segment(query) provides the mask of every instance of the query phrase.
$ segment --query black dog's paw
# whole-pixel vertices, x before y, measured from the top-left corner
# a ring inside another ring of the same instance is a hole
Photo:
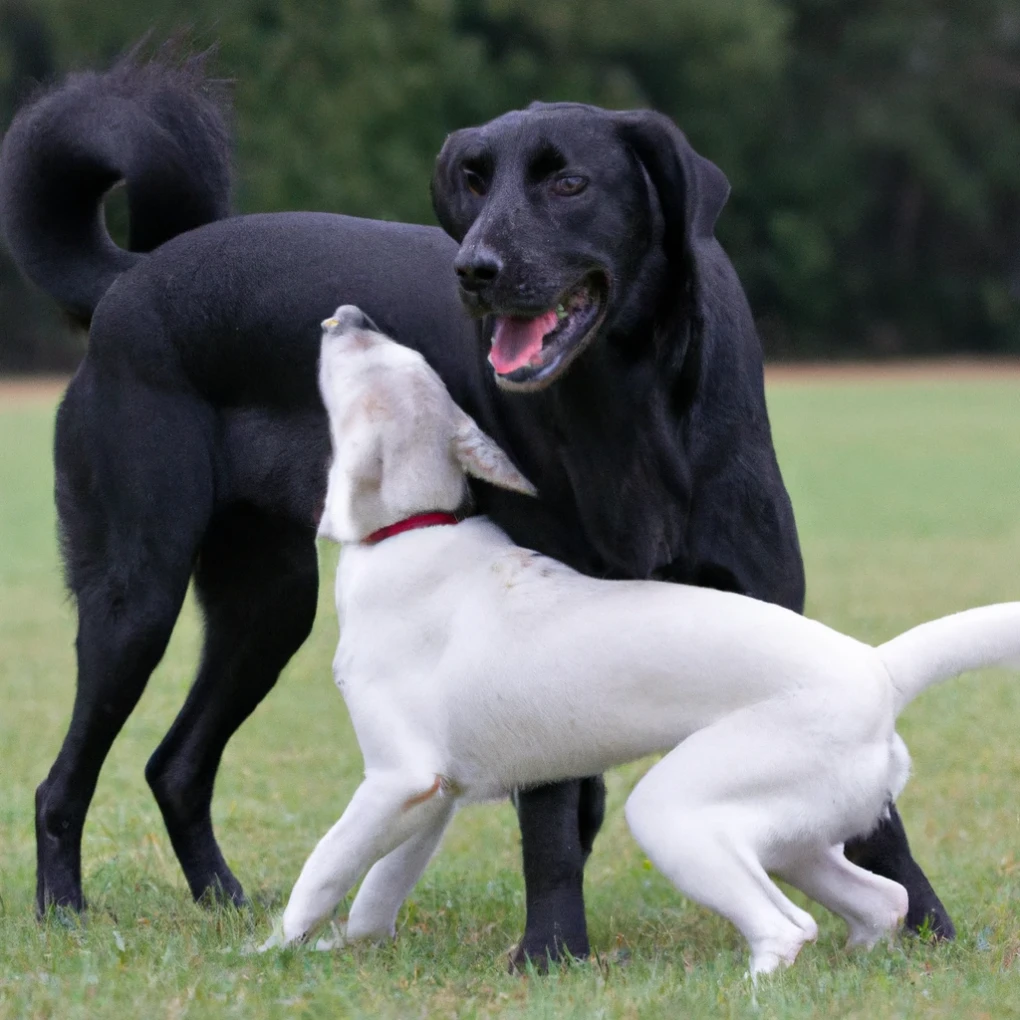
[[[250,908],[251,904],[244,892],[242,886],[229,872],[226,876],[217,876],[194,897],[197,903],[208,908],[234,907],[240,909]]]
[[[530,965],[538,974],[547,974],[552,967],[588,960],[590,954],[590,948],[587,938],[577,938],[564,941],[557,938],[549,941],[525,937],[520,943],[512,948],[508,954],[508,973],[526,975]]]
[[[36,918],[40,921],[51,919],[65,926],[72,926],[80,923],[81,916],[85,914],[88,908],[87,903],[79,886],[73,883],[65,883],[65,888],[55,891],[57,884],[41,883],[37,888],[35,907]]]
[[[923,873],[915,863],[910,882],[906,885],[909,903],[904,925],[906,930],[917,935],[926,942],[953,941],[956,936],[955,926],[946,909]]]
[[[904,924],[906,930],[918,936],[924,942],[954,941],[956,937],[955,925],[940,901],[936,897],[933,903],[919,902],[916,907],[912,899]]]
[[[87,919],[86,905],[82,899],[79,904],[65,903],[48,903],[44,909],[36,908],[36,917],[38,922],[45,925],[51,925],[73,931],[84,930]]]

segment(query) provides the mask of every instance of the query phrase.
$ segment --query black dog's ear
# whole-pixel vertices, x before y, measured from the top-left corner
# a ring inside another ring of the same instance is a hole
[[[473,198],[462,180],[461,155],[465,145],[475,129],[465,128],[454,132],[448,136],[437,158],[431,185],[432,205],[440,226],[458,243],[462,241],[473,221]]]
[[[670,118],[654,111],[629,111],[615,115],[622,139],[629,145],[646,170],[657,192],[665,223],[664,245],[669,256],[682,256],[685,249],[695,238],[712,238],[716,220],[726,201],[730,188],[727,178],[717,166],[697,153]]]

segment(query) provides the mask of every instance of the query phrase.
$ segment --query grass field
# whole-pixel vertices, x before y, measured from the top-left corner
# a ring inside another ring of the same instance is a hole
[[[515,819],[506,803],[463,811],[403,913],[398,941],[390,947],[322,953],[302,950],[254,956],[245,951],[265,937],[309,849],[338,815],[359,778],[360,758],[329,671],[336,629],[326,584],[315,632],[264,705],[228,749],[215,800],[217,830],[227,858],[257,904],[250,912],[202,909],[191,902],[141,770],[183,700],[199,647],[198,616],[190,602],[164,661],[106,764],[85,832],[84,874],[92,909],[85,924],[36,923],[32,914],[34,855],[31,799],[63,736],[73,696],[73,614],[60,585],[50,496],[52,393],[0,402],[0,1018],[346,1017],[667,1017],[1020,1017],[1020,685],[1008,674],[971,675],[931,693],[909,709],[901,729],[914,754],[916,774],[900,803],[917,855],[958,922],[959,942],[937,947],[907,938],[864,955],[844,952],[842,925],[812,906],[823,932],[794,968],[752,989],[744,979],[745,948],[728,924],[680,898],[643,858],[626,831],[622,807],[641,765],[612,773],[606,823],[587,871],[587,900],[595,959],[544,978],[508,976],[504,954],[522,929],[523,893]],[[863,638],[879,641],[922,619],[982,602],[1020,597],[1020,376],[952,378],[940,379],[784,378],[769,389],[779,454],[798,514],[808,571],[810,614]],[[322,550],[324,571],[331,579],[333,554]]]

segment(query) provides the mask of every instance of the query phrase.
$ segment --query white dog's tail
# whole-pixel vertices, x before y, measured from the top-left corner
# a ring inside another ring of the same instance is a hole
[[[968,610],[919,625],[876,648],[889,671],[896,696],[897,714],[929,686],[971,670],[992,667],[1011,667],[1020,669],[1020,602],[1009,602]]]

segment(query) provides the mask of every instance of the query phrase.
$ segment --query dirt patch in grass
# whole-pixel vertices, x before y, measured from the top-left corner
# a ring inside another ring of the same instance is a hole
[[[19,376],[15,377],[0,377],[0,409],[10,407],[37,404],[53,403],[60,397],[70,381],[69,377],[57,376]]]
[[[878,362],[835,362],[775,363],[766,365],[766,378],[769,383],[798,383],[854,381],[867,382],[891,382],[977,380],[994,381],[1012,379],[1020,380],[1020,358],[944,358]]]

